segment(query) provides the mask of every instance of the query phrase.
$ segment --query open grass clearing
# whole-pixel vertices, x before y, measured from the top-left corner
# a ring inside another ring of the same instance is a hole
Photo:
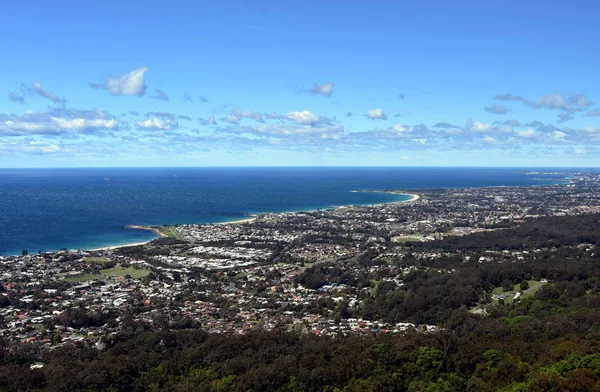
[[[423,242],[423,238],[421,237],[416,237],[412,236],[414,237],[395,237],[393,240],[394,242],[404,244],[410,242]]]
[[[517,292],[521,292],[520,298],[524,298],[533,296],[536,292],[540,290],[544,285],[548,283],[547,281],[529,280],[528,283],[528,289],[522,291],[519,284],[514,285],[512,290],[506,292],[503,287],[495,287],[492,291],[492,295],[505,295],[504,301],[507,303],[512,303],[514,297]],[[499,299],[494,299],[495,304]]]
[[[159,226],[155,228],[163,234],[170,238],[173,238],[181,240],[182,238],[181,234],[174,228],[173,227],[165,226]]]
[[[102,275],[109,277],[122,277],[129,274],[132,278],[141,278],[146,276],[150,274],[150,270],[136,269],[131,267],[127,268],[119,267],[118,266],[113,268],[102,270],[100,271]]]
[[[75,276],[71,276],[64,279],[64,281],[69,282],[85,282],[90,281],[96,279],[103,278],[103,276],[102,275],[94,274],[85,274],[83,275]]]

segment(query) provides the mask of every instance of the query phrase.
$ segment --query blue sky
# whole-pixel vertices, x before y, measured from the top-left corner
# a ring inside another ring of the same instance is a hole
[[[600,92],[597,41],[600,31],[596,18],[600,5],[593,1],[453,1],[449,0],[393,1],[115,1],[24,1],[3,3],[0,12],[0,142],[0,167],[325,165],[436,166],[598,166],[600,154]]]

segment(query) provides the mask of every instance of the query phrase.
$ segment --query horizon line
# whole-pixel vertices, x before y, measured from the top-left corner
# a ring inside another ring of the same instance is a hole
[[[388,165],[278,165],[259,165],[237,166],[222,166],[218,165],[210,166],[205,166],[57,166],[39,167],[35,166],[27,167],[0,167],[0,170],[12,170],[67,169],[179,169],[189,169],[232,168],[512,168],[535,169],[600,169],[600,166],[519,166],[471,165],[404,165],[400,166]]]

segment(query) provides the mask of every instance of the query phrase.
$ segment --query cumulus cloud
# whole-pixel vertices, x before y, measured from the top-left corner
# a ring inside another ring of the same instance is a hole
[[[484,110],[491,113],[502,115],[506,114],[508,111],[508,110],[505,106],[501,105],[492,105],[485,107]]]
[[[23,115],[6,115],[0,114],[0,136],[52,135],[60,135],[70,133],[81,133],[90,132],[98,130],[116,130],[120,126],[115,118],[107,113],[98,110],[86,111],[71,109],[57,109],[49,112],[28,112]]]
[[[388,118],[387,116],[382,109],[378,108],[378,109],[367,110],[366,117],[370,119],[375,120],[379,119],[381,120],[385,120]]]
[[[315,83],[313,88],[308,91],[314,95],[322,95],[330,98],[333,93],[334,87],[334,83],[332,82],[326,82],[320,85],[316,83]]]
[[[251,119],[258,122],[264,122],[262,114],[251,110],[244,110],[236,109],[229,114],[220,119],[230,124],[239,124],[240,121],[245,118],[247,119]]]
[[[136,121],[135,125],[140,129],[153,130],[172,130],[178,128],[178,122],[176,119],[165,117],[162,118],[156,117],[148,119]]]
[[[149,98],[153,98],[158,100],[169,101],[169,97],[168,96],[163,90],[157,89],[155,91],[155,95],[154,95]]]
[[[144,75],[149,69],[145,67],[140,67],[126,74],[116,77],[107,77],[103,83],[90,83],[90,86],[96,89],[106,89],[111,95],[118,96],[143,96],[145,93],[147,87],[146,87]]]
[[[307,125],[314,125],[320,122],[320,118],[312,113],[305,110],[300,112],[291,112],[287,113],[286,118],[298,124]]]
[[[469,120],[466,125],[466,129],[476,132],[487,132],[491,130],[492,130],[492,126],[488,123],[477,121],[473,122],[472,120]]]
[[[408,127],[402,124],[395,124],[392,128],[394,131],[398,133],[402,133],[411,132],[411,129]]]
[[[532,129],[527,129],[519,131],[518,130],[517,134],[519,137],[526,138],[533,138],[537,136],[538,134],[538,132]]]

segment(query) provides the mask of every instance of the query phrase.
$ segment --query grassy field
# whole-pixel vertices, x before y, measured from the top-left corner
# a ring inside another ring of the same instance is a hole
[[[395,242],[403,244],[410,242],[422,242],[422,238],[418,237],[397,237],[395,238],[394,239],[394,243]]]
[[[181,235],[173,228],[166,226],[157,226],[156,229],[160,231],[163,234],[170,238],[181,239],[182,239]]]
[[[70,277],[65,278],[64,281],[69,282],[85,282],[104,277],[102,275],[86,274],[78,276]]]
[[[112,277],[119,277],[129,275],[133,278],[141,278],[147,276],[150,272],[149,270],[135,269],[130,267],[128,268],[119,267],[115,267],[109,269],[101,270],[101,274],[105,276]]]
[[[532,296],[544,286],[548,282],[543,282],[536,280],[529,280],[529,289],[522,291],[521,298],[529,297]],[[492,293],[497,295],[502,294],[506,295],[505,302],[509,303],[512,302],[513,298],[516,293],[521,291],[520,284],[516,284],[511,291],[506,291],[501,287],[497,287],[493,289]]]
[[[64,278],[64,281],[69,282],[83,282],[90,281],[96,279],[101,279],[109,277],[123,277],[127,274],[133,278],[138,279],[147,276],[151,271],[147,270],[130,268],[125,268],[118,266],[113,268],[101,270],[99,274],[86,274],[78,276],[72,276]]]

